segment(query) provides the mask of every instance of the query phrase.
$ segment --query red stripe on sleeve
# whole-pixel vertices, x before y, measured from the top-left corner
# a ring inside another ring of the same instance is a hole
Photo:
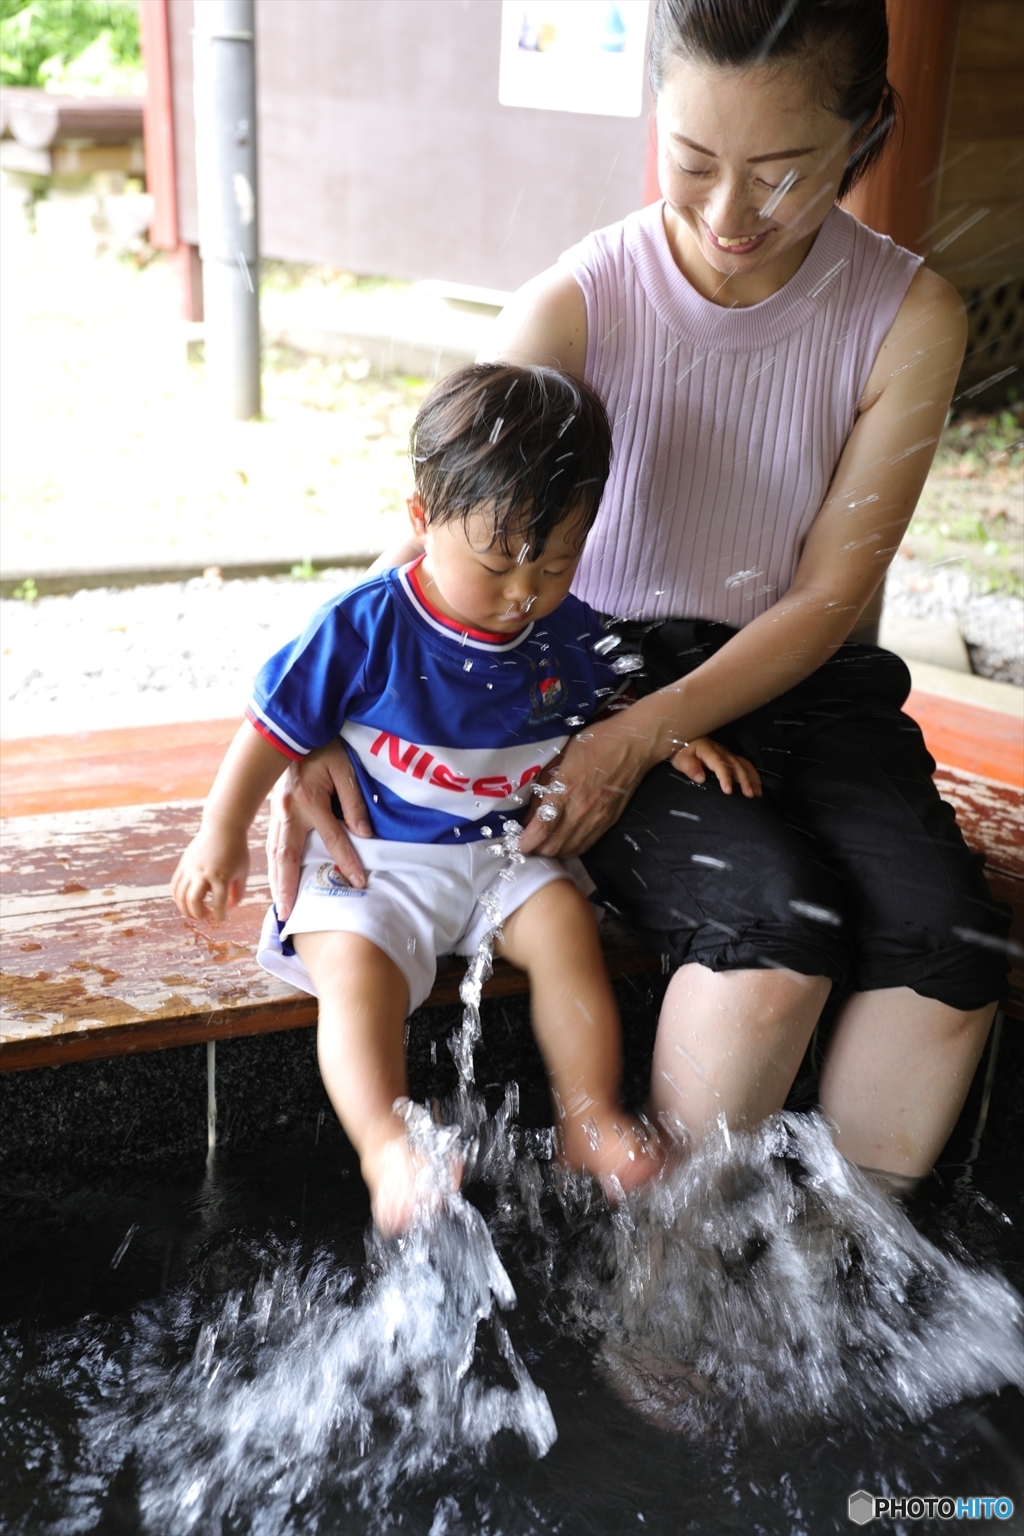
[[[303,761],[304,754],[295,751],[281,741],[251,710],[246,708],[246,717],[255,730],[267,741],[283,755],[294,761]]]

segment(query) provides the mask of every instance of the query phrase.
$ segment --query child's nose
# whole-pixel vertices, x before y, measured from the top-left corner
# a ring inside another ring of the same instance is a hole
[[[505,588],[505,595],[508,602],[521,607],[528,601],[536,596],[535,584],[530,574],[522,567],[518,567],[509,576]]]

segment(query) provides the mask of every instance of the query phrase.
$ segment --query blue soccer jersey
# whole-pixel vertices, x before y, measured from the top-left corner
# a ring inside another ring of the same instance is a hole
[[[377,838],[401,841],[449,843],[500,833],[502,817],[522,817],[529,798],[527,787],[562,750],[573,730],[597,713],[620,688],[621,680],[596,646],[605,636],[596,612],[570,594],[555,611],[509,637],[466,628],[438,613],[425,595],[414,563],[367,581],[319,609],[299,639],[281,649],[259,672],[247,715],[254,727],[287,756],[298,759],[340,734],[348,747]]]

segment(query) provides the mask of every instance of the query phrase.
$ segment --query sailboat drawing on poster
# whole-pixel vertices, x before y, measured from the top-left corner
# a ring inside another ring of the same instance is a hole
[[[498,99],[502,105],[612,116],[638,117],[643,107],[645,50],[649,20],[649,0],[503,0]]]

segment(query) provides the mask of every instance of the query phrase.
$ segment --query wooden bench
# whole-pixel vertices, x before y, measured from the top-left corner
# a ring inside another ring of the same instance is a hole
[[[166,889],[177,858],[198,822],[198,799],[209,784],[236,723],[221,721],[0,744],[0,874],[0,1071],[10,1071],[309,1026],[315,1022],[316,1004],[260,971],[252,957],[268,895],[264,855],[256,850],[245,903],[225,925],[197,924],[177,914]],[[909,704],[941,765],[936,777],[942,794],[955,805],[968,842],[985,852],[993,893],[1014,907],[1014,968],[1002,1008],[1024,1019],[1024,850],[1021,845],[1024,778],[1021,723],[1011,715],[918,693]],[[620,932],[605,943],[609,969],[617,977],[658,971],[657,958]],[[443,961],[428,1005],[457,1002],[462,964]],[[484,996],[505,996],[525,990],[521,974],[499,962]]]

